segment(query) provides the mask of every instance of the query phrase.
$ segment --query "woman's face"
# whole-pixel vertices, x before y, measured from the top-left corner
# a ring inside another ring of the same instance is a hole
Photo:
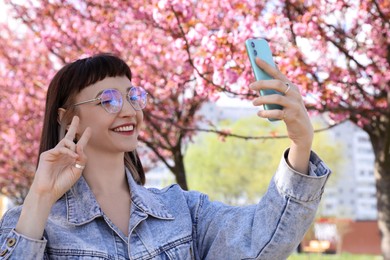
[[[76,96],[75,103],[81,102],[99,97],[102,91],[106,89],[117,89],[122,94],[123,106],[121,110],[117,113],[109,113],[104,109],[99,101],[78,105],[75,113],[80,117],[80,122],[78,132],[79,137],[88,126],[92,129],[92,134],[87,146],[87,150],[99,151],[105,153],[121,153],[135,150],[138,142],[138,137],[143,119],[143,114],[142,110],[135,110],[131,104],[127,101],[126,96],[131,85],[129,78],[124,77],[108,77],[94,84],[85,88]]]

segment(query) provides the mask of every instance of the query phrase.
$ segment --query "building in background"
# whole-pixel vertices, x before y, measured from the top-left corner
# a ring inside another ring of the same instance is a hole
[[[145,187],[150,188],[160,188],[160,189],[168,186],[174,183],[176,183],[174,175],[170,172],[168,168],[162,163],[158,163],[158,165],[152,169],[147,172],[145,176],[146,178]]]
[[[336,141],[342,143],[345,148],[344,154],[346,162],[341,169],[333,169],[336,173],[336,180],[332,185],[328,185],[325,190],[322,202],[321,213],[322,216],[347,218],[358,221],[365,220],[377,220],[377,209],[376,190],[374,172],[374,153],[368,135],[363,131],[351,122],[348,121],[329,130]]]
[[[325,253],[329,254],[332,253],[340,253],[347,252],[353,254],[360,254],[381,255],[381,241],[380,232],[376,221],[356,221],[348,219],[338,218],[318,218],[315,222],[312,228],[306,233],[305,237],[301,243],[298,252]]]

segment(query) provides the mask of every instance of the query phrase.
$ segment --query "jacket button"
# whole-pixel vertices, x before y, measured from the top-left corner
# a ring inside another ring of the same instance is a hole
[[[1,257],[5,255],[6,255],[6,254],[8,251],[8,249],[3,249],[5,250],[1,251],[0,255]]]
[[[9,247],[13,247],[15,245],[16,241],[16,239],[14,238],[8,238],[7,241],[7,246]]]

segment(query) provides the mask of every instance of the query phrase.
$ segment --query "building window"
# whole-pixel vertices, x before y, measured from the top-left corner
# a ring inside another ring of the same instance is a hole
[[[369,142],[369,139],[366,137],[360,136],[359,138],[358,136],[358,141],[361,142]]]

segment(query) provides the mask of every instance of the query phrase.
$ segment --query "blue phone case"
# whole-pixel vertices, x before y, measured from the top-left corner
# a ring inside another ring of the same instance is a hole
[[[272,66],[276,68],[276,66],[273,60],[272,53],[269,46],[267,41],[264,39],[249,39],[245,41],[246,49],[254,75],[256,80],[265,80],[274,79],[258,67],[255,61],[255,58],[258,57],[265,61]],[[283,107],[279,105],[273,104],[265,104],[263,108],[267,110],[278,109],[283,109]],[[265,95],[278,94],[282,95],[283,94],[275,90],[260,90],[260,95]],[[270,121],[274,121],[279,119],[269,119]]]

